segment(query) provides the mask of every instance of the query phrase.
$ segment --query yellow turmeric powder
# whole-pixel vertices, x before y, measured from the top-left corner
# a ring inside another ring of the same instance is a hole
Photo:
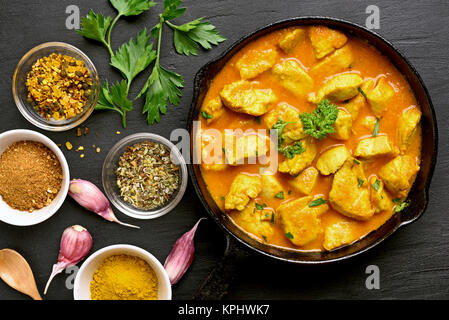
[[[158,284],[157,277],[154,271],[147,262],[138,257],[127,255],[115,255],[105,259],[95,272],[90,285],[91,297],[92,300],[158,300]]]

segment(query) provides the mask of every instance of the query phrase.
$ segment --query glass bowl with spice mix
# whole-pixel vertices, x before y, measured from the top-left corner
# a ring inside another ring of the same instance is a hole
[[[67,195],[70,181],[70,176],[67,162],[59,147],[47,137],[37,132],[29,130],[12,130],[0,134],[0,220],[11,225],[24,226],[34,225],[46,220],[56,213],[62,205]]]
[[[150,219],[159,217],[171,211],[179,203],[185,192],[187,184],[187,167],[184,159],[179,150],[168,140],[158,135],[150,133],[138,133],[124,138],[111,148],[104,162],[102,174],[103,185],[106,195],[115,207],[128,216],[140,219]]]
[[[25,54],[17,65],[13,78],[13,96],[19,110],[28,121],[40,128],[51,131],[65,131],[80,125],[89,117],[95,108],[99,97],[100,85],[98,74],[92,61],[79,49],[66,43],[58,42],[47,42],[32,49]]]

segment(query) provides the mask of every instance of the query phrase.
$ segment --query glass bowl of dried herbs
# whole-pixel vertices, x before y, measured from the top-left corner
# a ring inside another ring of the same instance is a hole
[[[14,72],[12,89],[15,102],[20,112],[29,122],[38,127],[50,131],[65,131],[78,126],[88,118],[95,108],[100,94],[100,83],[98,74],[94,65],[87,55],[77,48],[69,44],[61,42],[48,42],[37,46],[26,53],[19,62]]]
[[[150,133],[138,133],[126,137],[113,146],[106,157],[103,165],[102,176],[103,187],[108,198],[115,207],[126,215],[139,219],[150,219],[160,217],[175,208],[182,198],[186,190],[188,177],[186,163],[182,155],[176,146],[164,137]]]

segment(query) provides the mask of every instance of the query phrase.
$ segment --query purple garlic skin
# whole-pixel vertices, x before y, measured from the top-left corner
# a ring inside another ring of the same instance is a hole
[[[140,227],[125,223],[122,222],[117,219],[113,211],[109,201],[100,189],[92,183],[88,181],[80,179],[75,179],[70,182],[69,190],[68,194],[77,202],[82,206],[88,210],[94,212],[109,221],[118,223],[122,225],[134,228],[140,228]]]
[[[183,276],[185,274],[192,263],[193,262],[195,249],[194,244],[194,236],[200,222],[206,218],[201,218],[190,231],[187,232],[176,241],[171,251],[164,264],[164,267],[168,274],[170,281],[172,285],[176,284]]]
[[[60,249],[57,263],[53,265],[52,272],[44,290],[45,295],[51,282],[54,277],[65,269],[76,264],[86,257],[92,247],[93,241],[92,237],[86,229],[79,225],[75,225],[65,229],[62,235],[60,243]]]

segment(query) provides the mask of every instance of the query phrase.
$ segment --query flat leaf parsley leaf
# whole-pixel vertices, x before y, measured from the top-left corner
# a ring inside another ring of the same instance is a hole
[[[111,65],[121,71],[128,81],[128,89],[133,79],[153,62],[156,57],[156,52],[153,48],[153,44],[149,42],[149,37],[146,28],[137,35],[136,42],[132,37],[129,42],[122,45],[111,59]]]
[[[168,104],[168,100],[172,105],[178,105],[182,94],[180,89],[184,87],[184,82],[182,76],[178,74],[165,69],[159,65],[159,62],[157,62],[147,82],[139,95],[145,94],[146,99],[143,112],[147,114],[147,121],[150,125],[160,121],[160,113],[166,114]]]
[[[105,17],[101,14],[96,14],[92,9],[86,16],[81,19],[81,29],[76,31],[79,34],[87,38],[99,41],[103,43],[108,49],[112,56],[113,55],[112,50],[109,43],[107,43],[105,39],[106,33],[111,23],[111,17],[107,16]]]
[[[175,32],[174,40],[177,52],[188,55],[193,52],[194,44],[190,42],[188,45],[180,43],[188,38],[195,43],[199,43],[204,49],[210,49],[212,44],[216,44],[224,40],[215,29],[215,27],[206,22],[201,22],[202,18],[178,27],[168,21],[180,16],[185,12],[186,8],[178,8],[182,4],[182,0],[164,0],[164,12],[159,15],[159,23],[151,29],[151,35],[158,40],[156,60],[152,73],[141,91],[138,97],[145,95],[146,98],[143,112],[147,114],[147,122],[150,124],[160,121],[160,114],[166,114],[168,103],[175,105],[179,104],[182,93],[181,89],[185,86],[182,76],[176,73],[163,68],[159,62],[161,51],[162,31],[164,23],[170,26]],[[180,33],[185,37],[180,41]],[[178,30],[178,35],[175,34]]]
[[[156,5],[156,3],[152,1],[144,0],[110,0],[111,3],[118,12],[119,15],[124,16],[129,16],[138,15]]]
[[[127,88],[127,80],[123,80],[119,83],[117,83],[109,88],[109,85],[107,81],[105,82],[100,91],[99,99],[95,108],[97,110],[113,110],[121,114],[123,127],[127,128],[126,127],[126,112],[131,111],[133,107],[132,102],[128,99],[126,94]]]
[[[326,138],[328,134],[336,132],[333,126],[337,118],[339,110],[336,105],[332,104],[327,100],[322,100],[318,105],[316,109],[311,113],[306,112],[299,115],[300,118],[303,124],[304,130],[305,133],[319,140]]]
[[[166,22],[174,31],[174,45],[176,50],[179,54],[183,54],[187,56],[191,55],[197,55],[199,46],[203,47],[203,49],[207,50],[211,49],[212,45],[216,45],[226,40],[224,37],[219,34],[215,27],[208,22],[201,22],[205,18],[203,17],[179,26],[167,21]]]

